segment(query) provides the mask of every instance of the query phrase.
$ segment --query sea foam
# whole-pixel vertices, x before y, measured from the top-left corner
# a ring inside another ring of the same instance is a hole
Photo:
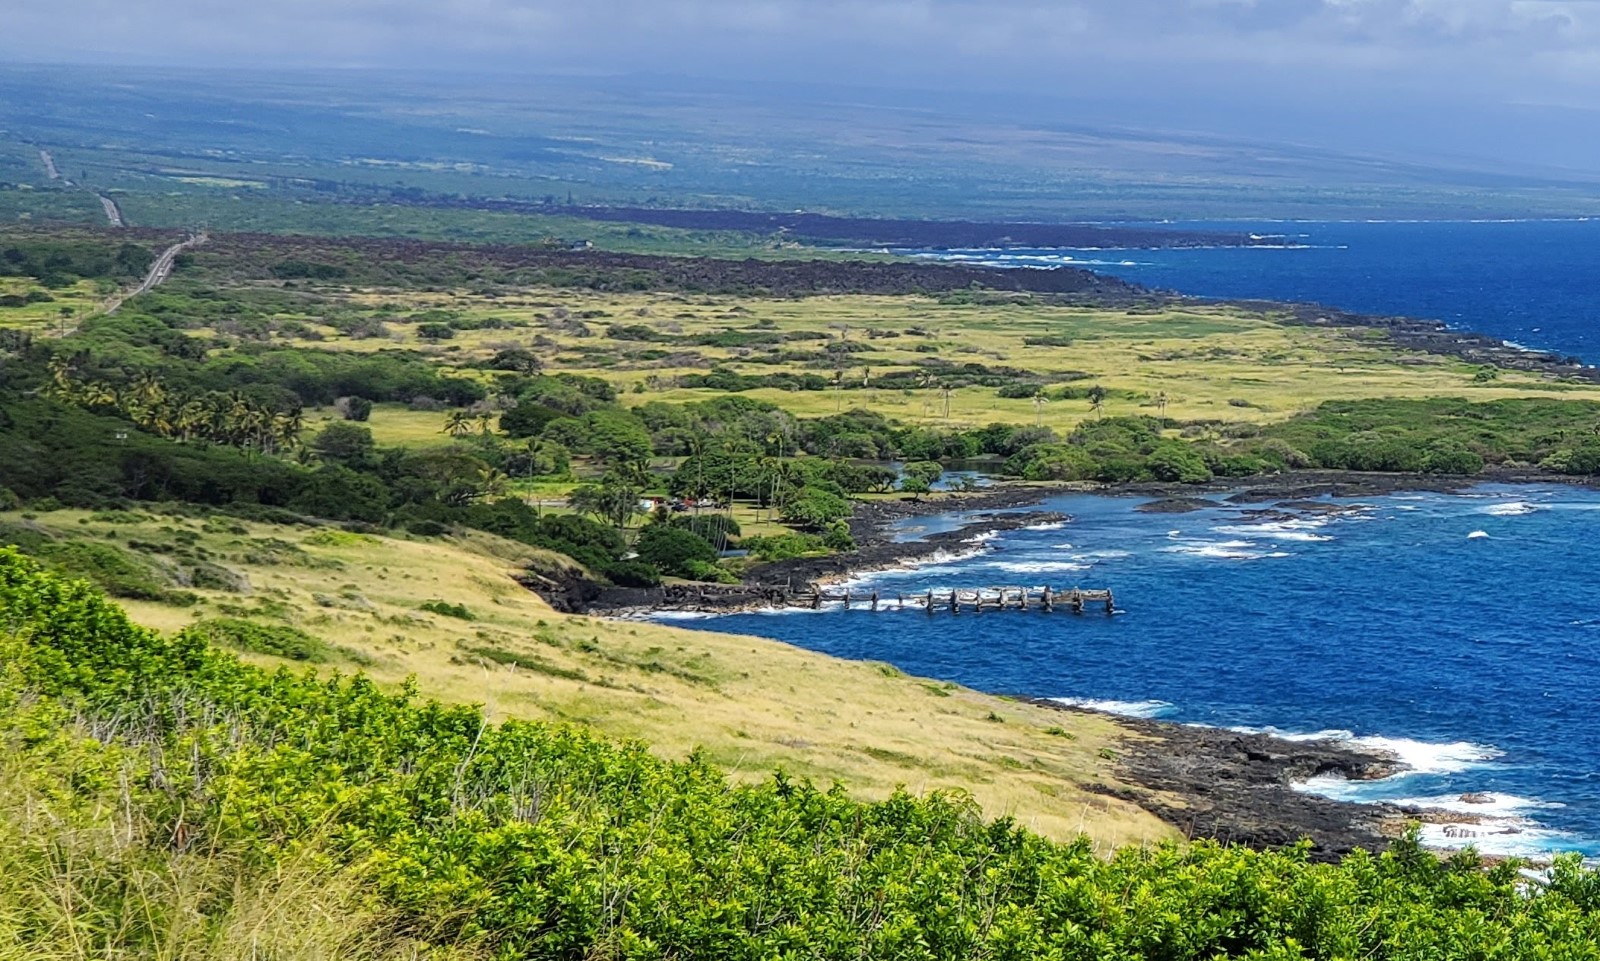
[[[1058,697],[1048,699],[1060,704],[1124,716],[1140,718],[1156,718],[1172,712],[1176,706],[1169,702],[1155,699],[1135,701],[1108,699]]]

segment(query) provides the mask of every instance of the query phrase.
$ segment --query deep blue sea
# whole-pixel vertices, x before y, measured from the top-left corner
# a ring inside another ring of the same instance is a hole
[[[1081,266],[1156,288],[1204,296],[1314,302],[1355,311],[1436,319],[1531,347],[1581,356],[1589,363],[1600,361],[1600,220],[1571,221],[1383,223],[1199,222],[1171,226],[1284,237],[1283,247],[1152,250],[978,250],[905,253],[1016,267]]]
[[[1366,511],[1257,526],[1233,506],[1176,516],[1138,513],[1131,499],[1074,495],[1048,504],[1074,516],[1062,529],[1014,532],[972,548],[978,555],[864,579],[859,583],[908,593],[934,586],[994,584],[1111,587],[1123,613],[1103,615],[869,613],[837,611],[734,616],[687,623],[772,637],[841,657],[886,660],[908,671],[991,691],[1063,698],[1117,712],[1304,736],[1330,734],[1394,751],[1413,767],[1409,774],[1374,783],[1319,782],[1309,789],[1352,799],[1412,800],[1501,818],[1474,840],[1482,851],[1529,854],[1569,849],[1600,857],[1600,576],[1592,559],[1600,537],[1600,493],[1563,487],[1481,488],[1463,495],[1421,494],[1374,498]],[[1600,221],[1497,223],[1202,223],[1178,225],[1285,236],[1283,248],[1164,250],[1037,250],[920,252],[934,256],[1020,267],[1085,266],[1154,287],[1207,296],[1317,302],[1362,312],[1434,318],[1532,347],[1600,360]],[[1488,806],[1459,800],[1468,791],[1493,795]],[[953,516],[918,521],[924,527],[961,523]]]
[[[1353,739],[1397,752],[1414,772],[1378,783],[1318,782],[1311,789],[1349,799],[1411,800],[1504,818],[1475,840],[1481,850],[1517,854],[1573,849],[1600,855],[1600,582],[1589,561],[1590,546],[1600,541],[1600,492],[1561,487],[1482,487],[1463,494],[1403,494],[1368,500],[1366,509],[1339,516],[1251,524],[1243,508],[1219,500],[1214,509],[1178,515],[1140,513],[1135,499],[1078,494],[1045,505],[1073,516],[1068,524],[1005,534],[932,565],[860,577],[854,585],[910,594],[935,586],[1006,585],[1112,587],[1120,613],[1070,614],[831,610],[725,616],[683,624],[770,637],[840,657],[888,661],[909,672],[996,692],[1054,697],[1115,712],[1214,725]],[[952,515],[918,520],[904,535],[963,522]],[[1465,792],[1489,792],[1492,804],[1463,804]]]

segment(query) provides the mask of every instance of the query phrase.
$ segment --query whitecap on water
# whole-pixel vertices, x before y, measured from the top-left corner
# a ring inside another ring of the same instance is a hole
[[[691,611],[676,610],[663,610],[651,612],[645,616],[648,620],[665,621],[679,621],[702,620],[720,616],[724,612]]]
[[[1225,525],[1212,528],[1213,531],[1220,534],[1262,537],[1275,540],[1301,542],[1324,542],[1334,540],[1331,535],[1314,533],[1314,529],[1322,527],[1325,522],[1298,521],[1286,521],[1247,525]]]
[[[1489,538],[1490,536],[1486,531],[1480,530],[1474,530],[1467,535],[1467,539],[1480,539]]]
[[[1171,712],[1175,706],[1170,702],[1155,699],[1135,701],[1125,700],[1059,697],[1048,700],[1065,705],[1130,717],[1147,718],[1155,718]]]
[[[1441,774],[1456,773],[1484,765],[1502,756],[1503,752],[1493,746],[1464,741],[1446,742],[1430,742],[1413,739],[1375,735],[1357,735],[1351,731],[1332,729],[1309,733],[1284,731],[1271,727],[1259,728],[1237,727],[1232,729],[1241,733],[1266,734],[1283,740],[1300,742],[1322,740],[1342,742],[1356,748],[1393,757],[1405,768],[1394,777],[1402,777],[1413,774]],[[1356,785],[1380,783],[1375,781],[1351,782]]]
[[[1092,565],[1069,561],[997,561],[983,565],[984,567],[1017,574],[1061,573],[1088,570]]]
[[[1233,560],[1252,560],[1287,557],[1288,553],[1279,551],[1271,552],[1260,551],[1254,542],[1239,540],[1216,542],[1190,542],[1173,545],[1162,549],[1162,553],[1177,554],[1201,558]]]
[[[1541,509],[1539,506],[1523,501],[1511,501],[1490,505],[1480,509],[1480,513],[1496,516],[1519,516],[1533,513]]]

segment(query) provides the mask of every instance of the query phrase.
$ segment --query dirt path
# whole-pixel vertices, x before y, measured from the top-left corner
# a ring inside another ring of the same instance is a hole
[[[52,155],[45,149],[39,147],[38,151],[41,161],[45,168],[48,179],[53,180],[57,180],[61,179],[60,174],[56,166]]]

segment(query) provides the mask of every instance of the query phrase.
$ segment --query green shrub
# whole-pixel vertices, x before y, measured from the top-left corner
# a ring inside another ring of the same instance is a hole
[[[298,661],[320,663],[332,660],[333,648],[325,642],[288,625],[268,625],[232,617],[205,619],[188,630],[211,644]]]
[[[487,955],[511,960],[773,957],[946,959],[1081,958],[1290,961],[1307,958],[1594,958],[1600,938],[1600,878],[1575,855],[1560,856],[1539,884],[1529,884],[1514,860],[1488,866],[1471,853],[1441,859],[1406,835],[1381,854],[1354,853],[1339,864],[1311,863],[1311,843],[1261,852],[1200,840],[1103,851],[1087,838],[1054,843],[1007,819],[988,821],[967,796],[941,793],[864,802],[780,773],[758,783],[732,782],[698,753],[679,763],[658,758],[642,743],[612,743],[578,727],[519,721],[487,723],[478,707],[420,703],[410,688],[391,693],[369,680],[259,671],[208,645],[197,629],[168,637],[135,627],[97,597],[45,575],[9,552],[0,553],[0,606],[11,629],[0,641],[0,735],[19,769],[49,779],[57,811],[89,818],[114,796],[115,824],[152,823],[163,829],[122,837],[124,873],[105,859],[75,858],[73,883],[3,900],[22,956],[68,924],[71,957],[160,957],[175,923],[209,930],[233,923],[236,901],[179,888],[168,902],[145,898],[171,853],[197,859],[219,851],[238,859],[221,877],[282,868],[308,849],[328,869],[359,866],[360,893],[386,931],[407,933],[406,956]],[[483,645],[463,653],[588,684],[600,680],[522,653]],[[0,865],[15,863],[14,824],[0,808]],[[85,822],[66,820],[48,854],[59,863]],[[7,871],[5,892],[28,880],[28,872]],[[909,755],[868,746],[896,764]]]
[[[635,547],[640,561],[651,565],[664,574],[681,577],[694,577],[689,568],[690,562],[714,563],[719,555],[716,548],[705,539],[686,529],[665,524],[651,524],[641,531]]]
[[[83,578],[111,596],[185,606],[194,605],[199,597],[187,591],[175,590],[151,568],[131,555],[110,544],[84,541],[52,541],[38,547],[34,554],[51,567],[69,576]]]
[[[598,569],[598,573],[617,585],[622,587],[647,588],[658,586],[661,581],[660,571],[651,564],[637,560],[620,560],[607,563]]]
[[[419,609],[425,611],[462,620],[471,621],[476,619],[472,612],[464,605],[459,603],[452,603],[442,600],[430,600],[419,605]]]
[[[827,549],[822,538],[808,534],[792,533],[778,535],[746,537],[742,542],[742,546],[748,551],[749,555],[763,561],[780,561],[815,553],[821,553]]]

